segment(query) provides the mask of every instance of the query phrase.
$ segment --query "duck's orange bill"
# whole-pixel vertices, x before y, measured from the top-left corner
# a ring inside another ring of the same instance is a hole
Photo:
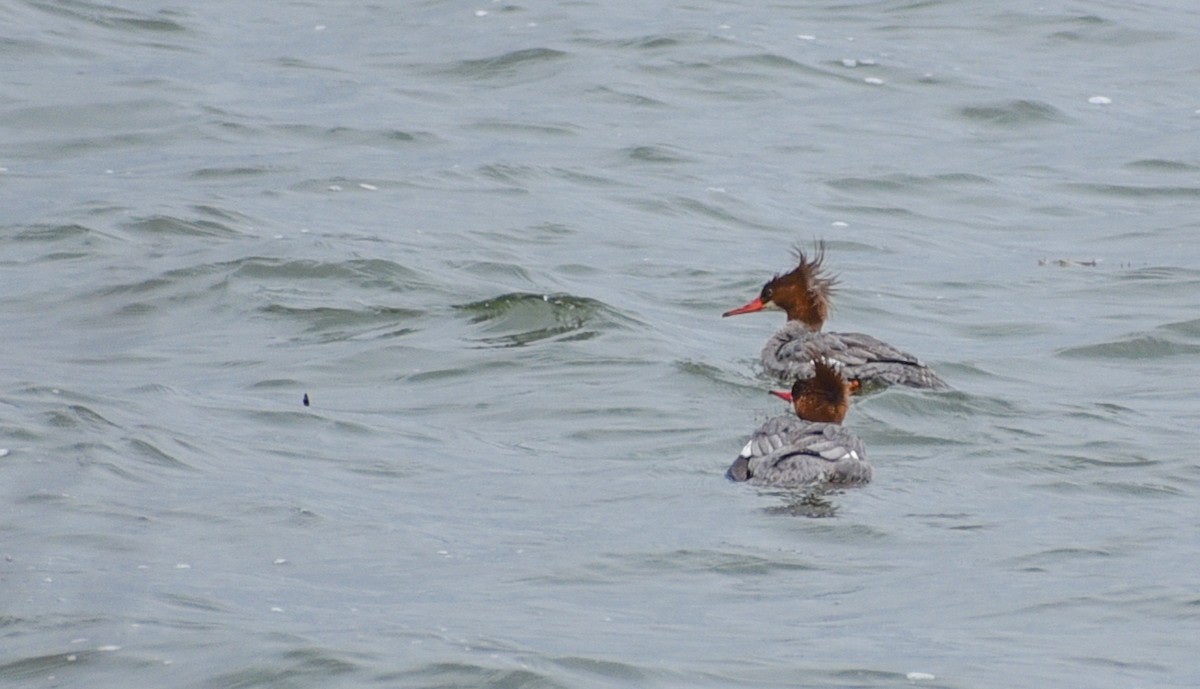
[[[726,312],[721,315],[725,317],[755,312],[763,310],[765,306],[760,297],[755,299],[755,300],[743,306]]]

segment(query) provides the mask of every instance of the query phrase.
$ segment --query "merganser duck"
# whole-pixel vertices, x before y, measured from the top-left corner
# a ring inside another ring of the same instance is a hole
[[[841,425],[850,405],[851,387],[832,362],[825,360],[809,362],[814,372],[811,378],[798,379],[790,392],[771,392],[791,403],[796,414],[771,418],[756,431],[725,474],[729,480],[763,486],[795,488],[824,484],[858,484],[870,482],[873,471],[867,461],[865,447],[860,439]]]
[[[765,284],[758,298],[743,306],[723,313],[724,317],[776,308],[786,311],[788,322],[764,346],[761,357],[764,368],[772,376],[785,381],[811,377],[813,373],[812,361],[824,358],[838,361],[846,378],[868,388],[897,384],[919,388],[943,390],[951,389],[937,374],[915,357],[871,336],[860,333],[833,333],[821,331],[830,309],[829,299],[838,280],[824,272],[824,244],[819,242],[811,258],[800,249],[795,249],[798,266],[784,275],[777,274]]]

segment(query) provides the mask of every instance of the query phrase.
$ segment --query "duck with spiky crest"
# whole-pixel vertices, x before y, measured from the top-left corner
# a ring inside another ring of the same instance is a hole
[[[794,414],[771,418],[758,428],[728,470],[726,475],[731,481],[783,488],[801,488],[818,485],[861,484],[871,481],[873,470],[867,460],[865,446],[859,438],[841,425],[850,406],[851,386],[834,362],[821,359],[809,362],[814,373],[811,377],[796,380],[790,392],[772,392],[793,404]]]
[[[823,358],[838,361],[845,377],[865,389],[896,385],[937,390],[951,389],[935,372],[914,356],[867,334],[826,332],[821,331],[830,311],[830,299],[838,280],[824,269],[824,243],[818,242],[811,256],[798,247],[794,252],[799,263],[791,272],[775,276],[765,284],[758,297],[744,306],[725,312],[723,317],[774,309],[784,310],[789,321],[764,346],[761,357],[764,370],[777,379],[788,381],[813,376],[812,361]]]

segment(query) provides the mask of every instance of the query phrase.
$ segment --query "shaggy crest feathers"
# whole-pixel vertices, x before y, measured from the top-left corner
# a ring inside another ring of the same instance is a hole
[[[824,266],[825,246],[824,241],[818,241],[811,255],[799,246],[794,247],[792,252],[797,262],[797,266],[787,273],[775,275],[763,288],[760,298],[764,303],[771,302],[786,311],[789,320],[800,320],[814,330],[820,330],[830,313],[830,297],[836,289],[837,277],[827,273]]]

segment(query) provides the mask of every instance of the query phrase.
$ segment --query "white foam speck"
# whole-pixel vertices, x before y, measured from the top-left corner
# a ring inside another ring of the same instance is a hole
[[[319,31],[323,31],[327,28],[326,25],[316,25],[313,30],[319,32]]]
[[[68,662],[74,662],[77,660],[77,656],[73,654],[71,654],[65,657]]]
[[[365,190],[372,191],[378,190],[378,187],[374,185],[366,183],[359,183],[359,187]]]
[[[842,227],[840,228],[848,227],[848,223],[844,221],[833,221],[830,226],[837,227]]]
[[[875,77],[869,77],[864,79],[864,83],[875,85],[879,85],[884,83],[882,79]]]
[[[10,451],[9,449],[5,448],[0,448],[0,457],[5,457],[9,455]]]
[[[936,679],[935,675],[927,673],[919,672],[910,672],[905,676],[908,680],[912,681],[931,680]]]
[[[474,14],[475,14],[476,17],[482,17],[486,16],[490,13],[489,12],[485,10],[476,10]]]
[[[282,608],[277,606],[274,606],[270,608],[270,612],[282,613],[283,609]]]
[[[813,35],[801,34],[797,36],[800,40],[811,41],[817,38]]]
[[[185,563],[179,563],[175,565],[176,570],[177,569],[190,569],[192,565]]]
[[[1093,96],[1088,98],[1088,102],[1092,104],[1104,105],[1111,104],[1112,102],[1111,98],[1103,96]]]
[[[121,650],[121,646],[117,645],[103,645],[96,648],[97,651],[106,652],[113,652]]]
[[[341,191],[342,187],[339,185],[331,185],[327,188],[331,191]]]
[[[873,66],[877,64],[876,60],[867,58],[868,59],[859,60],[859,64],[867,66]]]
[[[287,563],[287,560],[284,558],[278,558],[273,561],[273,564],[277,565],[281,565]]]

